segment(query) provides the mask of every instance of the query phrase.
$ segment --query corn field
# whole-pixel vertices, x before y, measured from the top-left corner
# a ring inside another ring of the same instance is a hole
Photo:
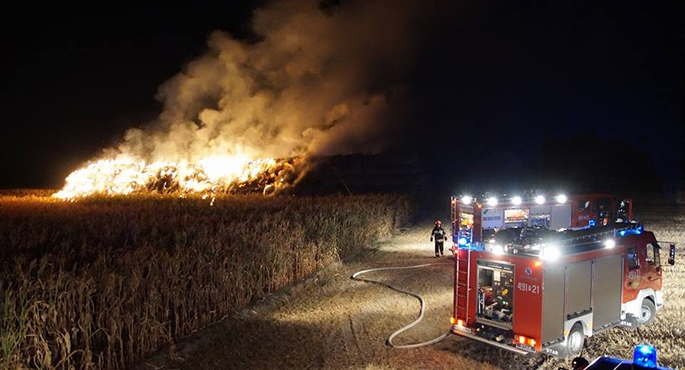
[[[392,230],[408,222],[414,212],[410,198],[387,195],[308,198],[248,196],[227,196],[214,199],[155,197],[88,198],[74,203],[58,201],[48,197],[17,192],[0,196],[0,368],[5,369],[118,369],[127,367],[180,338],[200,329],[333,262],[350,255],[389,236]]]

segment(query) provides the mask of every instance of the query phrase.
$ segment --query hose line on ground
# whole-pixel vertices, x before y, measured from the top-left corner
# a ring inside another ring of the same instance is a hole
[[[429,341],[414,344],[402,345],[395,345],[392,341],[396,336],[418,324],[423,318],[425,310],[425,301],[420,295],[394,287],[394,286],[378,281],[357,277],[363,274],[371,272],[392,270],[409,269],[440,265],[453,265],[450,263],[429,263],[431,264],[426,264],[398,267],[390,267],[376,268],[359,271],[355,273],[351,276],[351,279],[380,285],[401,293],[412,296],[418,299],[420,303],[420,314],[416,320],[394,332],[388,337],[387,342],[388,345],[395,348],[416,348],[437,343],[444,339],[449,335],[449,331],[436,338]]]

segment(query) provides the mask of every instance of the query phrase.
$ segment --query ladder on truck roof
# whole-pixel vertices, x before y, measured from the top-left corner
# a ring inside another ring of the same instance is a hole
[[[579,230],[571,231],[574,233],[579,235],[568,238],[562,240],[563,243],[571,243],[581,241],[596,241],[602,237],[610,236],[614,238],[623,236],[629,234],[638,234],[642,232],[642,224],[634,223],[625,224],[613,225],[602,226]]]
[[[470,258],[471,248],[457,248],[457,252],[455,257],[455,274],[454,281],[455,291],[454,296],[455,318],[464,318],[464,326],[468,322],[469,292],[470,266]]]
[[[627,235],[640,234],[642,233],[643,229],[642,225],[637,223],[629,223],[627,224],[609,225],[579,230],[570,231],[574,234],[581,234],[566,238],[560,241],[562,247],[574,247],[603,242],[605,238],[609,237],[614,238],[619,238]]]

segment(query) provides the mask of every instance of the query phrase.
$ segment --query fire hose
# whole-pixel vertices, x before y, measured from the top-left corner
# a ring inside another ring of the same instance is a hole
[[[408,349],[431,345],[439,342],[446,338],[449,334],[449,331],[434,339],[424,342],[414,344],[402,345],[396,345],[392,342],[395,337],[401,333],[417,325],[423,318],[425,310],[425,302],[421,295],[400,289],[389,284],[374,280],[357,277],[363,274],[371,272],[392,270],[411,269],[439,265],[453,265],[450,263],[431,263],[427,264],[415,265],[399,267],[390,267],[376,268],[359,271],[355,273],[351,276],[351,279],[380,285],[401,293],[412,296],[418,299],[420,303],[420,312],[417,319],[405,326],[392,333],[387,340],[387,344],[392,347]]]

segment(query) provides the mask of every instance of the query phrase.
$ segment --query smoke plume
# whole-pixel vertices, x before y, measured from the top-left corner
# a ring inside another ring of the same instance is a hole
[[[402,123],[407,74],[413,62],[419,36],[415,27],[428,7],[419,7],[418,2],[389,0],[330,2],[278,0],[255,12],[252,22],[258,42],[240,41],[221,31],[216,31],[208,38],[208,52],[189,63],[183,70],[160,87],[158,97],[164,107],[157,122],[146,127],[129,130],[118,147],[105,150],[108,158],[126,157],[154,161],[187,161],[192,163],[209,156],[238,156],[252,158],[345,154],[355,152],[375,152],[384,148]]]

